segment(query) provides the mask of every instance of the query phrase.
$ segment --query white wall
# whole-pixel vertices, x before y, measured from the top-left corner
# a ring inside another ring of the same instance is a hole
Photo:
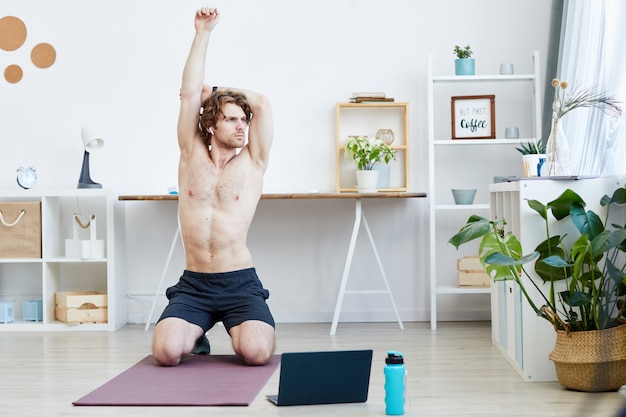
[[[544,0],[476,0],[470,3],[456,0],[335,0],[331,1],[215,0],[223,16],[210,41],[207,83],[238,86],[261,91],[273,101],[276,134],[265,185],[266,192],[335,191],[334,104],[347,99],[353,91],[385,91],[399,101],[411,102],[411,190],[427,190],[426,64],[428,52],[433,54],[436,74],[453,73],[453,45],[472,44],[479,73],[496,73],[500,62],[513,62],[517,68],[530,70],[530,57],[535,50],[546,56],[551,3]],[[24,47],[12,52],[0,50],[0,65],[19,64],[24,68],[24,79],[13,85],[0,78],[0,137],[5,148],[0,154],[0,188],[16,189],[15,168],[32,164],[39,173],[38,187],[75,187],[82,158],[80,128],[90,124],[105,138],[105,146],[91,157],[91,178],[122,194],[163,193],[176,182],[177,150],[175,135],[180,75],[193,35],[193,14],[202,1],[130,0],[3,0],[1,16],[17,16],[27,24],[28,37]],[[278,321],[330,321],[353,223],[354,205],[351,201],[306,201],[262,201],[250,232],[250,244],[262,280],[272,293],[270,303]],[[364,207],[404,320],[426,320],[428,316],[428,199],[399,201],[365,201]],[[127,286],[130,321],[144,320],[175,228],[174,203],[127,203]],[[379,296],[347,297],[342,319],[393,320],[387,300]],[[441,319],[488,318],[488,300],[472,297],[461,300],[452,297],[441,304]],[[365,240],[359,240],[353,283],[378,283],[374,260]],[[57,62],[48,69],[35,69],[29,59],[30,48],[41,42],[51,43],[57,51]],[[168,284],[174,282],[184,266],[179,246],[168,275]]]

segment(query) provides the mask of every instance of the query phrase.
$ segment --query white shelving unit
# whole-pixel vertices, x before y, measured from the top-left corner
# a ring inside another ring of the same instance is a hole
[[[0,190],[0,202],[41,202],[41,216],[42,258],[0,258],[0,301],[14,303],[14,322],[0,324],[0,331],[113,331],[125,324],[126,316],[124,306],[124,270],[122,262],[123,246],[123,210],[110,191],[101,189],[78,189],[42,190],[33,189],[29,190]],[[55,292],[75,292],[96,291],[106,293],[108,297],[108,312],[107,323],[78,324],[74,325],[63,323],[55,319]],[[72,238],[72,222],[74,213],[86,215],[96,214],[97,238],[105,241],[105,257],[101,259],[82,259],[65,257],[65,239]],[[35,299],[43,300],[43,321],[23,321],[22,302]]]
[[[428,129],[429,151],[430,249],[430,280],[431,328],[436,330],[438,317],[438,299],[440,295],[452,294],[456,295],[491,294],[491,288],[462,288],[457,285],[456,260],[460,256],[477,254],[477,248],[462,248],[458,251],[446,242],[465,222],[471,214],[489,215],[488,185],[493,182],[493,176],[522,176],[521,155],[514,149],[522,142],[541,139],[541,94],[539,53],[535,52],[532,57],[532,72],[512,75],[434,76],[431,56],[428,65]],[[454,96],[495,94],[496,139],[452,139],[450,98]],[[450,188],[477,188],[475,205],[454,205]],[[504,126],[519,126],[520,139],[504,139]]]

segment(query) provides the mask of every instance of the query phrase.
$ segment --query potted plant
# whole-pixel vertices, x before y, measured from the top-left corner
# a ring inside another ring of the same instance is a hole
[[[545,205],[536,200],[528,200],[529,207],[541,217],[545,224],[546,239],[538,245],[532,253],[524,255],[518,238],[511,232],[505,231],[506,219],[490,220],[473,214],[462,229],[448,241],[456,248],[475,239],[481,239],[479,249],[481,261],[494,281],[512,280],[517,283],[526,301],[539,317],[549,321],[557,332],[556,345],[549,358],[554,362],[559,382],[567,388],[583,391],[604,391],[615,390],[626,383],[626,326],[624,322],[626,301],[626,229],[621,225],[609,225],[609,211],[612,206],[626,204],[626,189],[618,188],[611,197],[604,195],[600,202],[605,220],[591,210],[585,210],[586,202],[569,188],[557,198]],[[550,229],[567,222],[575,232],[573,236],[551,234]],[[533,299],[525,285],[532,285],[541,299]]]
[[[525,143],[520,142],[520,147],[515,148],[522,154],[522,159],[523,173],[525,177],[539,176],[542,164],[545,160],[546,156],[545,154],[546,150],[545,144],[534,139],[533,140]]]
[[[455,75],[475,75],[475,61],[471,57],[473,53],[469,45],[467,45],[463,48],[457,45],[455,45],[453,53],[458,57],[455,60]]]
[[[379,172],[373,169],[374,165],[379,162],[383,162],[387,164],[392,160],[396,159],[395,152],[381,139],[370,138],[367,136],[350,136],[345,146],[345,157],[351,159],[356,163],[357,171],[357,185],[360,192],[377,192],[378,176]]]

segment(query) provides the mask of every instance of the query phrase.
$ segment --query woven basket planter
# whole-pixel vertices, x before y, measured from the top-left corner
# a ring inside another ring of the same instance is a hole
[[[626,324],[605,330],[572,332],[558,331],[555,347],[548,358],[554,362],[559,383],[566,388],[579,391],[591,392],[614,391],[626,384]]]

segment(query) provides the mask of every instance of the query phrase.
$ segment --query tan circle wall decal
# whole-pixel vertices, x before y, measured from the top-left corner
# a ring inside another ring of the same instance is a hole
[[[23,46],[27,37],[27,28],[24,22],[20,18],[13,16],[0,17],[0,50],[10,51],[14,51]],[[35,67],[43,69],[49,68],[55,63],[57,54],[55,49],[50,43],[40,43],[31,48],[31,60]],[[23,74],[23,67],[19,65],[13,64],[6,67],[4,71],[4,79],[10,83],[16,83],[22,80]]]
[[[53,46],[47,43],[40,43],[33,48],[31,54],[31,59],[34,65],[39,68],[47,68],[54,64],[56,57],[56,52]]]
[[[14,51],[24,44],[27,31],[24,22],[19,18],[12,16],[7,16],[0,19],[0,49],[8,51]]]
[[[4,72],[4,76],[6,80],[10,83],[15,83],[19,82],[22,78],[23,74],[23,72],[20,66],[16,65],[9,65],[5,70]]]

